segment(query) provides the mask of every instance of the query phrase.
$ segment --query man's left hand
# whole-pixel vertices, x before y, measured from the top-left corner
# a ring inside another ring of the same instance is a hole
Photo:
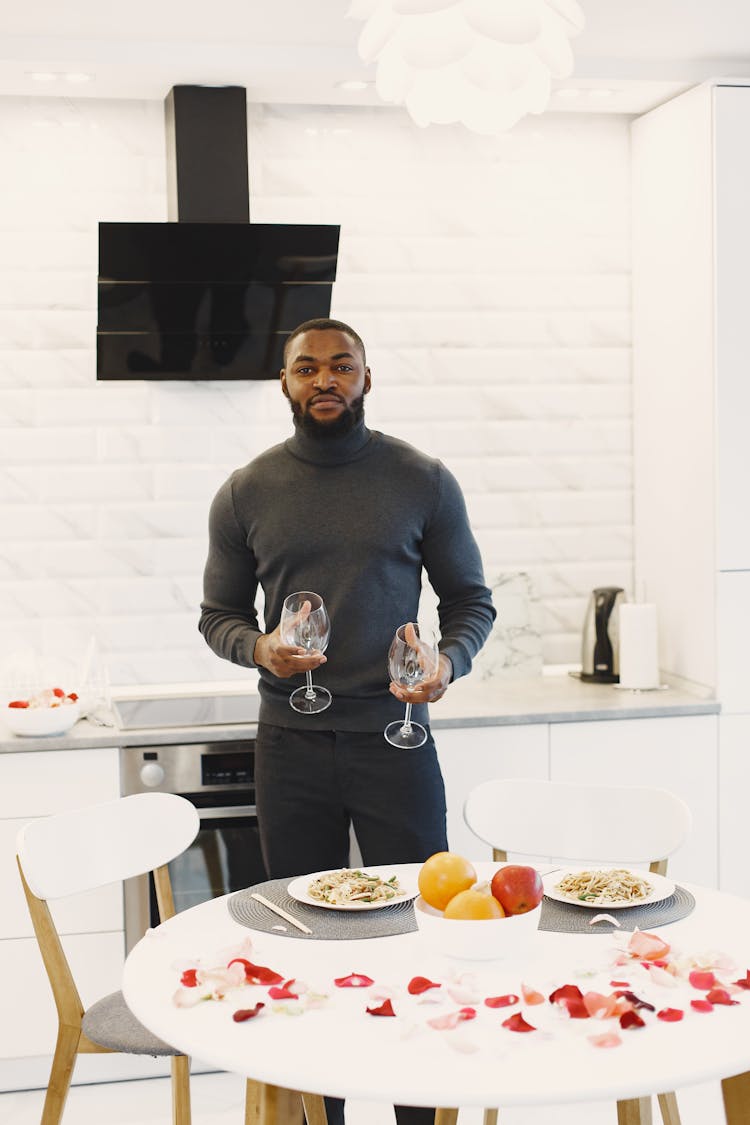
[[[391,681],[390,692],[403,703],[420,704],[434,702],[443,697],[450,683],[453,671],[452,663],[449,657],[441,653],[439,659],[436,673],[430,679],[426,678],[412,688],[405,688]]]

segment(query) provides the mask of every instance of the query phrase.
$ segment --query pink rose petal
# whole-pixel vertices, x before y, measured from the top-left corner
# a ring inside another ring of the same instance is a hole
[[[617,1047],[621,1045],[622,1041],[619,1035],[613,1032],[610,1032],[588,1037],[590,1043],[595,1047],[605,1049]]]
[[[731,998],[727,990],[720,987],[716,987],[709,990],[706,996],[706,1000],[714,1004],[727,1006],[736,1005],[740,1002]]]
[[[716,980],[714,973],[710,971],[692,970],[689,975],[689,983],[696,989],[702,991],[706,991],[714,987]]]
[[[678,1022],[682,1020],[684,1016],[684,1012],[680,1009],[672,1008],[666,1008],[657,1012],[657,1018],[666,1022]]]
[[[710,1001],[703,999],[695,999],[690,1002],[692,1008],[697,1012],[706,1013],[713,1011],[713,1005]]]

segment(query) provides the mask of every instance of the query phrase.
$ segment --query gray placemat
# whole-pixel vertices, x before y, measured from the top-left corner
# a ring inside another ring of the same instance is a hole
[[[238,892],[228,900],[228,910],[235,921],[255,930],[302,939],[359,939],[396,935],[416,931],[412,900],[397,902],[373,911],[349,911],[310,906],[299,902],[287,894],[290,878],[266,881]],[[301,932],[250,897],[253,892],[261,894],[312,929],[310,936]]]
[[[613,909],[602,906],[598,911],[544,897],[539,927],[542,930],[559,932],[607,934],[619,929],[627,931],[650,929],[677,921],[689,915],[695,907],[695,900],[691,893],[676,884],[674,894],[659,902],[626,908]],[[619,923],[619,928],[604,920],[593,925],[591,921],[599,913],[611,914]]]

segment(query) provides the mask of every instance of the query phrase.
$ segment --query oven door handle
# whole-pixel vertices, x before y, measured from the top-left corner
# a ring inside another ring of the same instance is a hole
[[[239,817],[256,817],[256,807],[253,805],[239,805],[237,806],[228,806],[209,808],[195,808],[199,816],[200,820],[214,820],[227,819]]]

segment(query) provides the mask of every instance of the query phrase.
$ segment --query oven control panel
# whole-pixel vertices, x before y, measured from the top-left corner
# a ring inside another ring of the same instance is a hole
[[[202,743],[155,746],[124,747],[120,751],[121,792],[123,796],[148,791],[170,792],[180,794],[206,794],[252,788],[254,781],[254,739],[245,739],[214,743]]]

